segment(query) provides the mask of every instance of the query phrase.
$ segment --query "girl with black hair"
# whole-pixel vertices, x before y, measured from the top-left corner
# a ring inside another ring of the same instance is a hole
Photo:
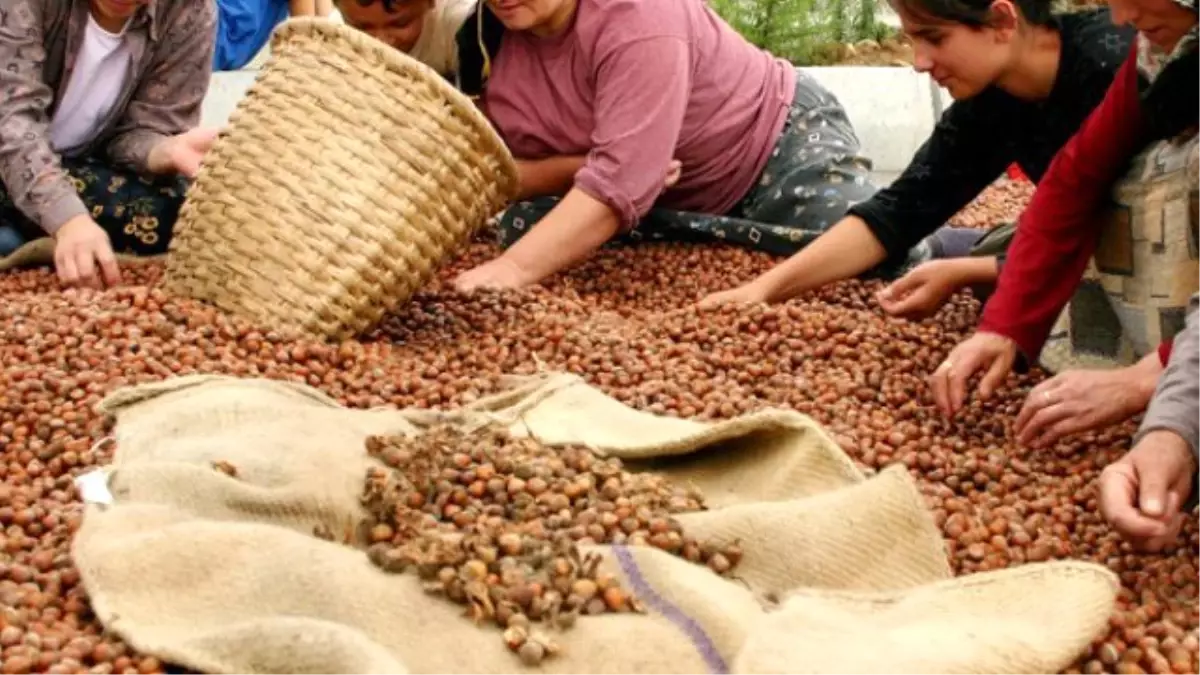
[[[901,267],[931,257],[940,258],[921,265],[900,285],[910,292],[879,298],[885,310],[902,317],[930,314],[963,286],[995,282],[1011,232],[1001,228],[980,242],[980,232],[942,226],[1015,162],[1035,182],[1042,178],[1057,151],[1068,141],[1103,97],[1130,48],[1133,32],[1113,25],[1107,10],[1092,10],[1056,16],[1051,13],[1049,0],[890,0],[914,46],[915,69],[928,73],[956,99],[906,169],[891,185],[850,209],[846,216],[829,231],[789,259],[743,286],[707,297],[702,304],[729,302],[782,302],[801,293],[873,270]],[[926,283],[911,284],[914,276]],[[965,256],[973,247],[978,255]]]
[[[1135,156],[1150,146],[1180,147],[1196,164],[1196,130],[1198,122],[1197,0],[1110,0],[1115,19],[1132,23],[1138,28],[1138,38],[1101,103],[1070,142],[1059,152],[1020,222],[1005,267],[982,317],[979,331],[953,351],[934,376],[934,388],[939,405],[948,415],[959,411],[966,397],[966,381],[975,374],[984,374],[979,393],[987,397],[1013,368],[1019,354],[1027,364],[1036,362],[1053,324],[1075,290],[1098,243],[1098,214],[1113,185]],[[1163,214],[1163,228],[1190,223],[1195,242],[1195,214],[1182,213]],[[1060,403],[1050,390],[1042,390],[1047,408]],[[1169,342],[1160,351],[1165,362],[1170,353]]]

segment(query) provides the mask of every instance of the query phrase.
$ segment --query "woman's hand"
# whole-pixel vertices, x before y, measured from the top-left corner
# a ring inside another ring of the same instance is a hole
[[[153,173],[162,175],[177,174],[189,178],[194,178],[198,172],[203,157],[211,148],[220,132],[216,129],[204,128],[195,128],[181,134],[163,139],[151,149],[148,159],[149,168]]]
[[[955,258],[934,260],[921,264],[899,279],[891,283],[877,294],[877,299],[884,311],[891,315],[917,320],[933,315],[947,302],[954,293],[971,284],[994,283],[997,273],[996,258]]]
[[[768,302],[768,293],[755,280],[734,288],[710,294],[701,300],[699,304],[700,308],[712,308],[724,304],[758,304]]]
[[[1156,352],[1135,365],[1115,370],[1079,370],[1067,371],[1041,383],[1029,393],[1014,423],[1018,442],[1032,448],[1047,447],[1067,435],[1105,427],[1121,422],[1145,410],[1149,403],[1163,368]]]
[[[64,223],[54,234],[55,247],[54,252],[55,268],[61,282],[66,285],[82,285],[96,288],[115,285],[120,282],[120,273],[108,234],[89,215],[78,215]]]
[[[501,289],[520,288],[531,282],[521,268],[502,256],[460,274],[454,281],[455,289],[460,292],[469,292],[478,288],[490,288]]]
[[[672,159],[668,166],[668,170],[664,180],[664,187],[669,188],[673,187],[678,182],[681,177],[682,171],[682,165],[680,161],[676,159]]]
[[[1002,383],[1011,370],[1019,349],[1014,341],[1002,335],[978,331],[972,337],[956,346],[931,377],[931,386],[937,407],[947,416],[954,416],[962,409],[966,396],[966,385],[968,380],[977,373],[983,371],[984,375],[978,390],[981,398],[989,398]]]
[[[1184,439],[1172,431],[1158,430],[1147,433],[1124,457],[1105,468],[1099,479],[1100,508],[1106,520],[1137,549],[1152,552],[1160,551],[1176,539],[1184,517],[1181,508],[1194,484],[1196,461],[1191,449]]]
[[[880,291],[876,297],[884,311],[894,316],[918,320],[932,315],[938,311],[952,295],[965,285],[957,259],[929,261],[918,266]]]

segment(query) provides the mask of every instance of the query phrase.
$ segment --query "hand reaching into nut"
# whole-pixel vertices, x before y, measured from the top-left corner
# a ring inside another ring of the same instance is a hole
[[[66,285],[80,285],[98,289],[115,285],[120,282],[120,272],[109,236],[90,216],[83,214],[70,219],[54,234],[55,247],[54,252],[55,268],[61,282]]]
[[[933,315],[942,307],[951,296],[966,284],[958,266],[959,260],[932,260],[917,267],[881,290],[877,297],[881,307],[892,316],[914,319],[922,319]]]
[[[509,259],[501,256],[461,274],[454,281],[455,289],[461,292],[470,292],[481,288],[496,289],[513,289],[523,287],[528,281],[523,271]]]
[[[716,307],[725,304],[755,304],[768,302],[766,294],[755,282],[749,282],[735,288],[710,294],[700,301],[699,306],[705,309]]]
[[[1016,343],[1009,338],[994,333],[978,332],[970,338],[957,346],[931,376],[931,386],[937,407],[946,416],[956,415],[962,410],[967,396],[967,381],[978,373],[983,375],[977,391],[982,399],[986,399],[993,395],[1012,369],[1018,350]]]
[[[1038,384],[1027,396],[1014,424],[1018,443],[1033,448],[1045,448],[1067,436],[1115,424],[1135,416],[1146,409],[1163,368],[1156,353],[1152,353],[1134,366],[1109,370],[1069,370]]]
[[[1166,430],[1149,432],[1121,459],[1105,468],[1100,478],[1100,508],[1107,521],[1139,550],[1157,552],[1175,542],[1184,516],[1180,509],[1195,486],[1196,460],[1187,442],[1176,433]]]

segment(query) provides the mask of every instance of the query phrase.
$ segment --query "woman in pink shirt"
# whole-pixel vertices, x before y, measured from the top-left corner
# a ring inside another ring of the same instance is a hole
[[[490,0],[477,16],[481,27],[496,18],[504,30],[495,53],[486,55],[490,74],[480,102],[519,162],[521,198],[501,220],[503,255],[458,277],[459,289],[531,285],[577,262],[615,238],[697,238],[726,240],[782,254],[792,253],[819,235],[851,205],[872,196],[869,161],[859,155],[859,142],[838,100],[809,76],[745,41],[701,0]],[[666,180],[674,159],[679,163],[678,180]]]

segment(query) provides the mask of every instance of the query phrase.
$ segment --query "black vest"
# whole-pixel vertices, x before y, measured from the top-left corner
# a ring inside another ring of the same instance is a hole
[[[498,18],[488,8],[485,0],[479,0],[475,10],[471,13],[456,35],[458,54],[458,76],[459,88],[469,96],[481,96],[485,88],[488,77],[485,67],[488,62],[494,60],[499,51],[505,28]],[[482,26],[480,26],[480,12],[482,12]]]

